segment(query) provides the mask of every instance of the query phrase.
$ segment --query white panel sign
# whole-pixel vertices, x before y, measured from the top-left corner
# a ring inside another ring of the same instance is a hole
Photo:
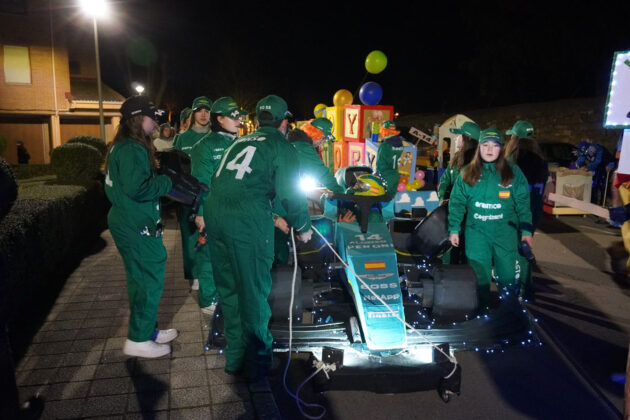
[[[617,52],[613,61],[613,66],[606,108],[605,127],[610,128],[630,128],[630,51],[625,52]]]
[[[622,144],[620,155],[618,169],[618,173],[623,174],[630,174],[630,128],[623,131]]]
[[[427,143],[429,144],[433,144],[435,139],[431,136],[412,126],[409,130],[409,134],[417,138],[419,140],[414,144],[418,145],[418,141],[422,141]]]

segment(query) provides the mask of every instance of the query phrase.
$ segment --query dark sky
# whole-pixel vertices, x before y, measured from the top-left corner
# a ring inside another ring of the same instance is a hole
[[[228,94],[250,109],[260,97],[273,92],[284,97],[298,119],[311,117],[314,105],[321,102],[331,105],[333,94],[342,87],[356,93],[363,82],[371,80],[380,83],[384,92],[381,104],[393,105],[402,114],[425,112],[449,112],[519,103],[606,95],[613,51],[630,49],[630,1],[496,1],[484,2],[418,1],[384,1],[377,7],[366,6],[367,2],[333,1],[203,1],[129,0],[112,3],[113,19],[99,26],[102,46],[104,81],[126,95],[131,93],[129,84],[136,79],[149,86],[147,95],[157,96],[161,79],[166,83],[161,103],[178,111],[202,93],[214,99]],[[388,66],[380,75],[367,74],[364,65],[366,55],[377,48],[388,56]]]

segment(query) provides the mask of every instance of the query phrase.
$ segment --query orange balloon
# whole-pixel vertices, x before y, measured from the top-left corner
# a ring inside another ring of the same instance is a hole
[[[340,89],[334,94],[333,98],[333,102],[335,106],[339,107],[343,107],[344,105],[348,105],[352,104],[353,100],[353,96],[351,92],[345,89]]]

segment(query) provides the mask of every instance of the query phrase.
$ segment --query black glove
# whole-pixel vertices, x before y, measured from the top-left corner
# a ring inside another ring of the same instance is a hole
[[[202,194],[209,191],[209,188],[191,175],[178,173],[170,169],[165,169],[164,174],[170,177],[172,184],[171,191],[165,196],[173,201],[180,203],[187,206],[191,207],[190,221],[192,221],[197,214],[201,201]]]

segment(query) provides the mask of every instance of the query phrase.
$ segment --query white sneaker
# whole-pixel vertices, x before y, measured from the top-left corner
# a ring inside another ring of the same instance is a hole
[[[153,341],[154,341],[159,344],[165,344],[170,342],[174,340],[178,335],[178,331],[175,329],[168,329],[164,330],[159,330],[157,336]]]
[[[200,308],[201,312],[208,315],[214,315],[214,313],[216,309],[217,304],[215,303],[209,306]]]
[[[135,342],[127,339],[123,348],[123,353],[129,356],[148,358],[158,358],[170,354],[171,350],[171,346],[167,344],[159,344],[151,340],[142,342]]]
[[[198,291],[199,289],[199,281],[198,279],[194,279],[191,286],[191,290]]]

